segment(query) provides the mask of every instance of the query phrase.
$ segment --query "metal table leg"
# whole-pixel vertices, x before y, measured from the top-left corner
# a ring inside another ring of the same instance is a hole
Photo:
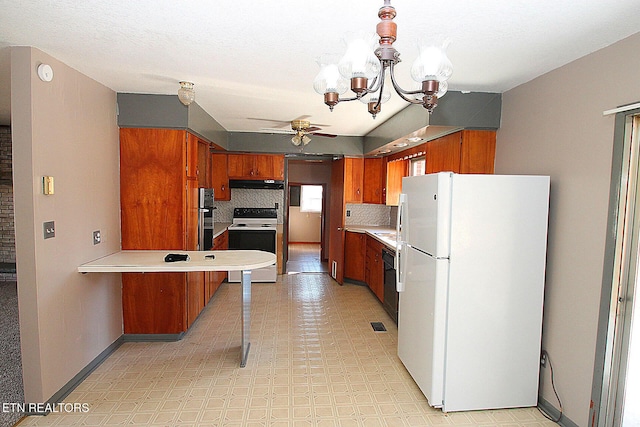
[[[245,367],[247,361],[250,344],[249,338],[250,326],[251,287],[251,270],[242,270],[241,275],[242,301],[242,329],[241,352],[241,360],[240,367]]]

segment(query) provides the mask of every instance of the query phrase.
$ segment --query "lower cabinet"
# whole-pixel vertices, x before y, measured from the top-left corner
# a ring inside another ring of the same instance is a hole
[[[366,242],[366,263],[365,280],[371,290],[381,302],[384,300],[384,266],[382,258],[382,252],[384,245],[373,237],[367,235]]]
[[[205,295],[205,290],[206,286],[205,279],[206,272],[186,272],[187,282],[187,328],[191,326],[206,304]]]
[[[345,241],[344,252],[345,256],[344,271],[344,278],[362,282],[365,282],[365,261],[366,241],[367,235],[364,233],[346,231],[345,236]]]
[[[227,272],[219,271],[221,272],[206,272],[205,282],[204,297],[205,304],[209,301],[217,290],[227,277]],[[228,250],[228,232],[224,231],[223,233],[214,238],[212,250]]]
[[[124,334],[180,334],[186,331],[188,327],[188,314],[187,301],[188,297],[186,273],[161,273],[122,273],[123,287],[122,291]]]
[[[384,264],[382,258],[382,252],[384,244],[372,237],[364,233],[346,231],[345,236],[345,249],[344,278],[366,283],[379,300],[382,302],[384,298]]]
[[[157,334],[178,335],[187,331],[227,276],[227,272],[190,272],[186,273],[122,273],[123,289],[122,291],[124,334]],[[214,239],[214,245],[212,250],[228,250],[228,235],[226,231]]]

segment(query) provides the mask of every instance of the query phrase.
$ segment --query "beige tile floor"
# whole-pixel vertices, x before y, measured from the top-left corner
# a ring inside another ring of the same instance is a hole
[[[288,274],[320,272],[328,272],[328,267],[326,262],[321,262],[320,257],[320,244],[308,243],[289,243],[288,248],[288,253],[287,270]]]
[[[90,410],[86,413],[55,414],[28,417],[19,426],[107,426],[124,425],[175,426],[507,426],[553,426],[535,408],[483,411],[446,414],[431,408],[396,356],[397,329],[373,295],[366,287],[351,285],[340,286],[325,274],[280,275],[276,284],[253,284],[251,346],[247,366],[239,369],[240,321],[240,285],[224,284],[182,341],[167,343],[124,343],[64,400],[69,403],[88,403]],[[388,332],[374,332],[369,324],[373,321],[384,321]]]

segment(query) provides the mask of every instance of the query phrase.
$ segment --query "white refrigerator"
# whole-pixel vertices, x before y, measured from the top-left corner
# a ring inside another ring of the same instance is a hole
[[[514,176],[442,173],[403,178],[398,212],[397,289],[399,293],[398,334],[398,355],[430,404],[446,412],[532,406],[537,406],[543,305],[550,179],[546,176]]]

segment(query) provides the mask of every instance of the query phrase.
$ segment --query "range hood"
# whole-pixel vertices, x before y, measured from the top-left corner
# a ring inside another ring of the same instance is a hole
[[[275,190],[280,189],[284,189],[284,181],[278,180],[233,180],[233,179],[229,181],[229,187],[232,188],[257,189],[271,189]]]

